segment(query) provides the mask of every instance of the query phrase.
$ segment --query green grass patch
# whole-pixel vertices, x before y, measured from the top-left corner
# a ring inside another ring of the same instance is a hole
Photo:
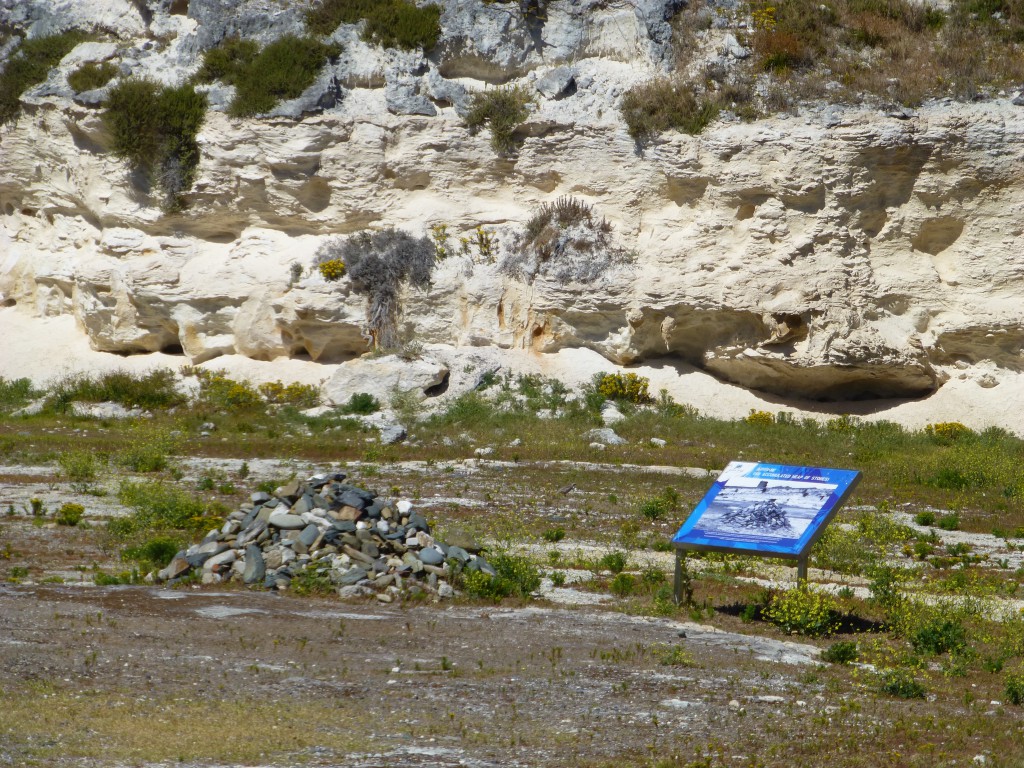
[[[211,522],[206,505],[188,493],[172,485],[159,482],[149,482],[123,481],[120,486],[117,497],[121,503],[133,510],[128,516],[111,519],[108,524],[108,530],[115,538],[126,539],[138,534],[171,530],[199,531]]]
[[[72,402],[115,402],[127,408],[139,407],[149,410],[167,409],[183,404],[187,398],[177,389],[175,374],[168,369],[156,369],[146,373],[134,373],[126,371],[114,371],[93,376],[86,374],[73,374],[59,379],[50,386],[46,401],[47,409],[57,413],[67,413]]]
[[[68,75],[67,79],[70,86],[78,93],[102,88],[119,73],[119,68],[110,61],[100,63],[90,62],[83,65]]]
[[[30,88],[46,80],[51,69],[56,65],[81,42],[86,39],[86,35],[78,29],[55,35],[24,40],[9,58],[0,75],[0,126],[16,119],[21,110],[20,99],[21,95]]]
[[[362,36],[365,41],[387,48],[401,48],[407,50],[422,49],[427,52],[436,45],[440,32],[441,7],[431,4],[420,7],[409,0],[323,0],[308,11],[306,18],[307,28],[314,34],[323,36],[331,34],[341,24],[355,24],[365,19],[365,25]]]

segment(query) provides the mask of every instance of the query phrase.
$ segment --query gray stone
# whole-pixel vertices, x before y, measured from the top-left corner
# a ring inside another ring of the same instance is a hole
[[[731,33],[727,33],[723,38],[722,47],[723,51],[734,58],[742,60],[750,57],[750,50],[740,44],[735,36]]]
[[[210,558],[203,563],[203,570],[208,572],[219,573],[224,570],[227,570],[236,559],[237,555],[234,549],[229,549],[221,553]]]
[[[308,512],[310,512],[313,507],[310,496],[304,493],[292,506],[290,510],[290,514],[295,515],[302,515]]]
[[[117,419],[136,418],[142,415],[142,410],[137,408],[129,409],[117,403],[108,402],[98,403],[90,403],[72,402],[71,409],[73,415],[81,417],[88,417],[100,419]]]
[[[363,586],[351,585],[346,585],[338,588],[338,594],[341,599],[352,599],[371,596],[374,593],[368,588]]]
[[[444,555],[438,550],[432,547],[428,547],[421,550],[418,554],[420,561],[425,565],[439,566],[444,563]]]
[[[555,99],[566,94],[575,83],[573,70],[567,66],[559,66],[549,71],[535,82],[536,89],[547,98]]]
[[[1022,92],[1012,99],[1011,103],[1016,106],[1024,106],[1024,92]]]
[[[381,443],[387,445],[398,443],[406,439],[407,435],[407,431],[404,426],[397,424],[384,424],[379,427],[379,438]]]
[[[452,599],[455,595],[455,591],[453,587],[446,582],[438,583],[437,591],[438,597],[442,599]]]
[[[385,87],[385,100],[387,111],[397,115],[414,115],[435,116],[437,112],[436,108],[430,99],[420,93],[417,79],[404,77],[393,80],[389,80]]]
[[[306,527],[306,522],[299,516],[285,513],[275,512],[269,516],[268,521],[269,525],[280,529],[291,530],[298,530]]]
[[[245,584],[251,584],[258,583],[264,580],[266,573],[265,562],[261,550],[258,545],[250,544],[245,551],[245,566],[242,577]]]
[[[342,574],[338,584],[343,586],[356,584],[366,578],[368,573],[367,570],[360,566],[354,566]]]
[[[470,113],[472,100],[466,88],[460,83],[443,78],[437,70],[432,68],[425,77],[425,84],[428,95],[437,102],[450,104],[455,110],[459,117],[464,117]]]
[[[659,438],[655,437],[651,437],[649,441],[652,446],[659,447],[665,447],[667,443],[664,439]]]
[[[452,558],[462,563],[468,562],[470,558],[470,554],[462,548],[457,546],[449,546],[447,553],[447,557]]]
[[[607,445],[625,445],[627,441],[615,433],[612,429],[606,427],[602,428],[593,429],[586,433],[585,437],[591,440]]]
[[[303,528],[298,537],[298,542],[307,548],[312,547],[320,535],[320,530],[316,525],[310,524]]]
[[[180,554],[174,557],[168,566],[158,572],[157,577],[159,581],[166,581],[178,578],[187,573],[193,566]]]
[[[607,401],[601,405],[601,418],[604,425],[609,427],[624,420],[625,417],[614,402]]]

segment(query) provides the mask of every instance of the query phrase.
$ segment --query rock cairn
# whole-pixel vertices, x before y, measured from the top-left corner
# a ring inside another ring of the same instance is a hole
[[[774,533],[784,532],[793,533],[792,527],[785,512],[773,498],[765,501],[757,502],[740,510],[732,511],[722,516],[721,521],[726,524],[735,527]]]
[[[461,569],[483,571],[493,576],[495,571],[483,558],[466,548],[448,545],[432,538],[427,521],[405,500],[395,502],[377,497],[374,493],[344,482],[345,473],[318,474],[305,482],[294,480],[270,493],[254,492],[250,501],[228,516],[222,527],[209,533],[202,541],[177,554],[168,566],[155,575],[159,582],[175,583],[200,571],[203,584],[232,580],[273,590],[285,589],[304,571],[328,580],[343,598],[376,596],[383,603],[400,597],[430,594],[443,598],[455,596],[450,578]]]

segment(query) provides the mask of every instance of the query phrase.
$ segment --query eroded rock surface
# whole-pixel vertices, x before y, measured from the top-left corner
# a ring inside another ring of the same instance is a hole
[[[670,133],[640,153],[619,119],[617,104],[625,88],[666,68],[673,2],[551,2],[543,25],[524,17],[509,4],[446,0],[441,44],[427,56],[366,45],[349,24],[332,35],[346,50],[305,95],[261,119],[229,120],[216,97],[199,137],[202,159],[186,212],[170,216],[112,153],[97,110],[74,101],[65,76],[80,62],[111,51],[78,46],[42,85],[24,94],[24,115],[0,136],[0,301],[39,316],[73,313],[96,349],[114,352],[181,351],[194,363],[233,353],[267,361],[286,355],[340,363],[366,352],[366,297],[344,280],[328,284],[311,267],[314,252],[327,236],[393,226],[421,235],[430,225],[446,223],[454,243],[484,225],[497,242],[494,262],[473,253],[439,262],[430,288],[403,296],[402,334],[424,343],[553,351],[586,346],[619,365],[665,357],[682,359],[727,380],[764,391],[826,400],[923,395],[940,387],[959,365],[1022,369],[1024,334],[1018,300],[1024,290],[1024,121],[1010,98],[966,105],[930,101],[905,120],[868,108],[805,105],[799,118],[780,116],[748,124],[720,119],[698,138]],[[202,51],[229,33],[264,40],[300,27],[300,16],[250,0],[228,14],[221,2],[192,0],[185,15],[177,3],[48,4],[3,2],[0,15],[20,30],[43,35],[59,22],[105,25],[117,38],[121,70],[175,82],[196,71]],[[511,277],[495,265],[538,206],[568,193],[592,205],[635,259],[585,283]],[[486,131],[472,134],[461,121],[471,94],[501,82],[536,83],[536,99],[515,156],[496,157]],[[550,73],[571,62],[572,86],[552,87]]]

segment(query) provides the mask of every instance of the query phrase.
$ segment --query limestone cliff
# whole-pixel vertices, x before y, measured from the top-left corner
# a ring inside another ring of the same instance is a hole
[[[107,30],[108,41],[81,43],[41,85],[24,94],[21,119],[0,130],[0,301],[39,316],[72,313],[97,349],[124,353],[179,350],[193,362],[233,353],[268,360],[284,355],[336,363],[363,353],[366,300],[343,281],[328,284],[310,267],[314,251],[327,236],[392,226],[422,235],[430,225],[445,223],[455,239],[484,226],[504,249],[541,203],[569,194],[591,203],[635,259],[586,284],[516,279],[476,257],[454,255],[436,266],[431,289],[404,296],[405,334],[424,342],[551,351],[586,346],[619,365],[665,357],[682,359],[727,380],[764,391],[824,400],[913,396],[936,390],[958,369],[988,388],[994,368],[1018,372],[1024,365],[1024,109],[1004,97],[977,103],[929,102],[914,113],[820,105],[750,123],[720,119],[698,137],[669,133],[641,152],[626,132],[616,106],[625,88],[671,66],[671,1],[555,0],[540,24],[508,3],[444,0],[441,43],[430,55],[384,50],[361,41],[356,26],[342,25],[333,36],[345,51],[303,96],[258,119],[230,119],[223,110],[231,93],[209,86],[211,109],[199,136],[202,160],[185,211],[170,215],[113,154],[97,108],[102,92],[75,96],[66,75],[84,61],[113,60],[123,71],[176,83],[196,72],[202,51],[231,33],[265,40],[301,27],[303,3],[210,0],[88,3],[0,0],[0,19],[31,36],[75,24]],[[515,156],[497,157],[485,132],[471,133],[462,121],[469,93],[510,80],[537,92]]]

